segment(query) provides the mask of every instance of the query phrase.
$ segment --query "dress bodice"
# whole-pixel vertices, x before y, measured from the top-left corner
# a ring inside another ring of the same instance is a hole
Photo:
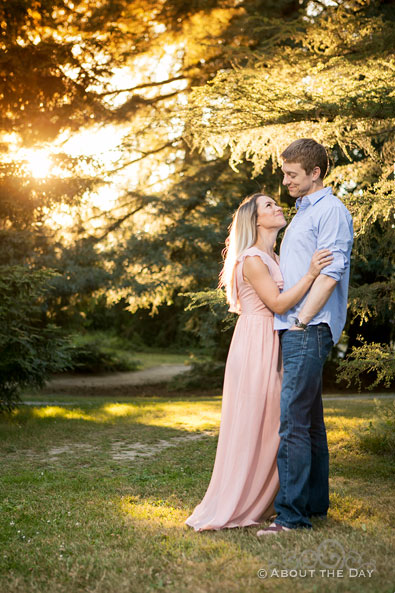
[[[246,256],[259,256],[268,267],[270,275],[276,283],[279,289],[282,290],[284,284],[278,261],[276,262],[267,254],[255,247],[249,247],[237,260],[234,275],[234,291],[237,295],[237,306],[234,311],[240,314],[258,315],[261,314],[269,316],[273,315],[272,311],[264,304],[250,283],[243,278],[243,267]]]

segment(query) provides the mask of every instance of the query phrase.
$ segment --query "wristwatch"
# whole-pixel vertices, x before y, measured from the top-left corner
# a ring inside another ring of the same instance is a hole
[[[300,328],[304,330],[307,328],[308,324],[303,323],[296,317],[294,321],[295,328],[296,327]]]

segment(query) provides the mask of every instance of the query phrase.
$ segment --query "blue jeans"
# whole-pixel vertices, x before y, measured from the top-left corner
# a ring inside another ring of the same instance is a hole
[[[327,324],[310,325],[304,330],[287,330],[282,333],[281,340],[284,371],[281,395],[280,443],[277,460],[280,484],[280,488],[274,504],[277,515],[275,523],[291,528],[303,527],[311,528],[310,516],[315,515],[326,515],[329,505],[329,457],[321,394],[322,386],[322,369],[326,358],[333,344],[330,328]]]

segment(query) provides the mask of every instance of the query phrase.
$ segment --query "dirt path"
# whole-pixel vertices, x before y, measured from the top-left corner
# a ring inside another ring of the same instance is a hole
[[[172,447],[177,447],[182,443],[198,440],[206,437],[215,435],[214,431],[204,431],[176,437],[171,437],[167,440],[161,439],[154,443],[128,442],[124,440],[114,440],[111,444],[111,449],[110,454],[112,459],[122,461],[134,461],[135,459],[155,456],[165,449]],[[60,455],[66,454],[73,455],[83,452],[90,451],[94,453],[100,449],[89,444],[79,443],[74,443],[51,448],[46,452],[46,456],[52,460],[57,461]],[[32,452],[27,451],[28,456],[37,456]]]
[[[157,385],[161,384],[161,393],[166,390],[165,384],[177,375],[187,372],[191,367],[183,364],[163,364],[146,369],[132,372],[115,373],[102,375],[80,375],[64,374],[53,377],[40,392],[44,395],[57,395],[106,396],[132,396],[157,394]],[[337,396],[333,396],[329,393],[322,396],[325,401],[335,400],[368,399],[378,398],[383,399],[395,397],[395,393],[379,394],[357,394]],[[44,399],[36,405],[52,404]],[[24,401],[28,405],[34,405],[35,402]],[[219,390],[215,389],[216,394],[219,395]],[[61,405],[69,405],[67,402]]]
[[[107,393],[110,395],[115,393],[119,394],[127,392],[129,388],[141,385],[149,385],[165,383],[177,375],[189,370],[191,367],[183,364],[164,364],[143,370],[132,372],[115,373],[104,375],[62,375],[55,377],[43,388],[42,393],[60,394],[61,393],[91,395]]]

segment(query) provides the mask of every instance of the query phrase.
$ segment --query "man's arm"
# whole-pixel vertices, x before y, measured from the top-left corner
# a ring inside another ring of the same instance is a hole
[[[331,295],[335,287],[337,282],[334,278],[325,275],[321,273],[314,282],[303,306],[298,315],[298,319],[303,323],[308,324],[323,307],[326,303]]]
[[[317,242],[317,248],[321,248],[324,246],[332,251],[334,258],[333,262],[323,269],[320,275],[315,281],[312,286],[304,304],[298,314],[298,319],[303,323],[309,323],[319,312],[325,305],[334,290],[337,283],[341,278],[350,264],[350,257],[353,238],[351,221],[348,221],[344,212],[339,208],[333,208],[327,212],[320,222],[320,230]],[[298,329],[294,325],[290,329]]]

